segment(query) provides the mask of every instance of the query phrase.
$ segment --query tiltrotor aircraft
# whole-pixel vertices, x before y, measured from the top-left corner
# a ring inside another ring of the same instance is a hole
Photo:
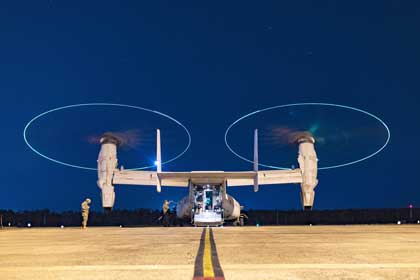
[[[102,202],[103,208],[108,210],[112,209],[115,199],[114,185],[131,185],[156,186],[157,192],[161,192],[161,186],[190,188],[188,195],[178,202],[176,212],[178,217],[184,219],[190,219],[195,226],[213,226],[222,225],[225,220],[235,220],[240,216],[241,206],[234,198],[227,193],[228,187],[241,186],[254,186],[254,192],[258,191],[259,185],[297,183],[301,184],[301,202],[304,210],[311,210],[314,202],[314,189],[317,185],[317,157],[314,146],[315,142],[314,137],[308,132],[296,133],[291,142],[298,146],[298,158],[299,168],[291,170],[258,170],[258,130],[254,130],[254,167],[252,171],[229,172],[217,171],[162,172],[160,131],[158,128],[157,132],[156,171],[138,171],[118,169],[117,148],[121,142],[119,138],[111,133],[104,133],[100,140],[101,147],[98,159],[98,179],[97,183],[102,192]]]

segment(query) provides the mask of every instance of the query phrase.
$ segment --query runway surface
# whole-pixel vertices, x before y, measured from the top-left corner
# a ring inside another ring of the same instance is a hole
[[[244,227],[213,228],[212,232],[218,257],[225,279],[413,279],[420,280],[420,225],[391,225],[365,226],[320,226]],[[0,230],[0,279],[91,279],[193,279],[196,261],[204,228],[132,228],[92,227],[85,230],[74,228],[54,228],[8,229]],[[203,248],[203,255],[212,254],[210,249]],[[209,234],[207,244],[213,244]]]

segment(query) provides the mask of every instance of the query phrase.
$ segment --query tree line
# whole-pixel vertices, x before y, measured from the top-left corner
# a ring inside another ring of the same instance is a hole
[[[315,210],[311,211],[291,210],[249,210],[244,212],[248,218],[245,225],[299,225],[318,224],[331,225],[335,224],[339,225],[343,224],[377,224],[396,223],[399,221],[402,223],[420,223],[420,208],[389,208],[385,209],[355,209],[333,210]],[[12,227],[46,227],[69,226],[80,226],[81,222],[81,213],[77,211],[54,212],[47,209],[42,210],[24,211],[0,210],[0,221],[3,227],[11,226]],[[114,210],[108,213],[91,211],[89,215],[88,225],[93,226],[156,226],[161,225],[161,211],[152,209],[137,209],[133,210]],[[170,215],[170,224],[174,226],[188,226],[190,221],[183,221],[176,218],[176,214],[173,211]],[[229,225],[232,223],[228,222],[225,224]]]

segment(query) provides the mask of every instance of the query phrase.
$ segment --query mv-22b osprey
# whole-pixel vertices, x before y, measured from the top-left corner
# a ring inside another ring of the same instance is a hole
[[[213,226],[222,225],[225,220],[235,220],[240,216],[241,206],[234,198],[227,193],[228,187],[243,186],[254,186],[254,192],[258,191],[259,185],[270,185],[296,183],[301,184],[301,202],[304,210],[311,210],[314,202],[314,189],[317,185],[317,156],[314,148],[315,140],[309,132],[296,133],[292,142],[298,146],[298,158],[299,168],[291,170],[258,170],[258,130],[254,131],[254,166],[253,171],[228,172],[220,171],[162,172],[160,131],[158,128],[157,133],[157,158],[156,163],[157,171],[144,171],[117,169],[117,148],[121,142],[118,137],[110,133],[103,134],[100,140],[101,147],[98,159],[98,179],[97,183],[102,192],[102,200],[103,208],[108,210],[112,209],[115,199],[114,184],[131,185],[156,186],[157,192],[161,192],[161,186],[189,188],[189,194],[178,202],[176,210],[178,218],[189,219],[195,226]]]

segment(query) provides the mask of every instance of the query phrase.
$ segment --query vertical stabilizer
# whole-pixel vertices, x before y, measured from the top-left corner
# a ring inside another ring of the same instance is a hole
[[[161,144],[160,129],[157,129],[156,148],[156,156],[157,176],[157,192],[161,192],[161,180],[159,174],[160,173],[162,172],[162,168],[161,151]]]
[[[254,179],[254,192],[257,192],[259,187],[258,184],[258,129],[255,129],[254,132],[254,170],[256,173]]]
[[[157,158],[156,160],[157,172],[162,172],[161,157],[161,144],[160,129],[157,129],[157,147],[156,145],[157,151]]]

